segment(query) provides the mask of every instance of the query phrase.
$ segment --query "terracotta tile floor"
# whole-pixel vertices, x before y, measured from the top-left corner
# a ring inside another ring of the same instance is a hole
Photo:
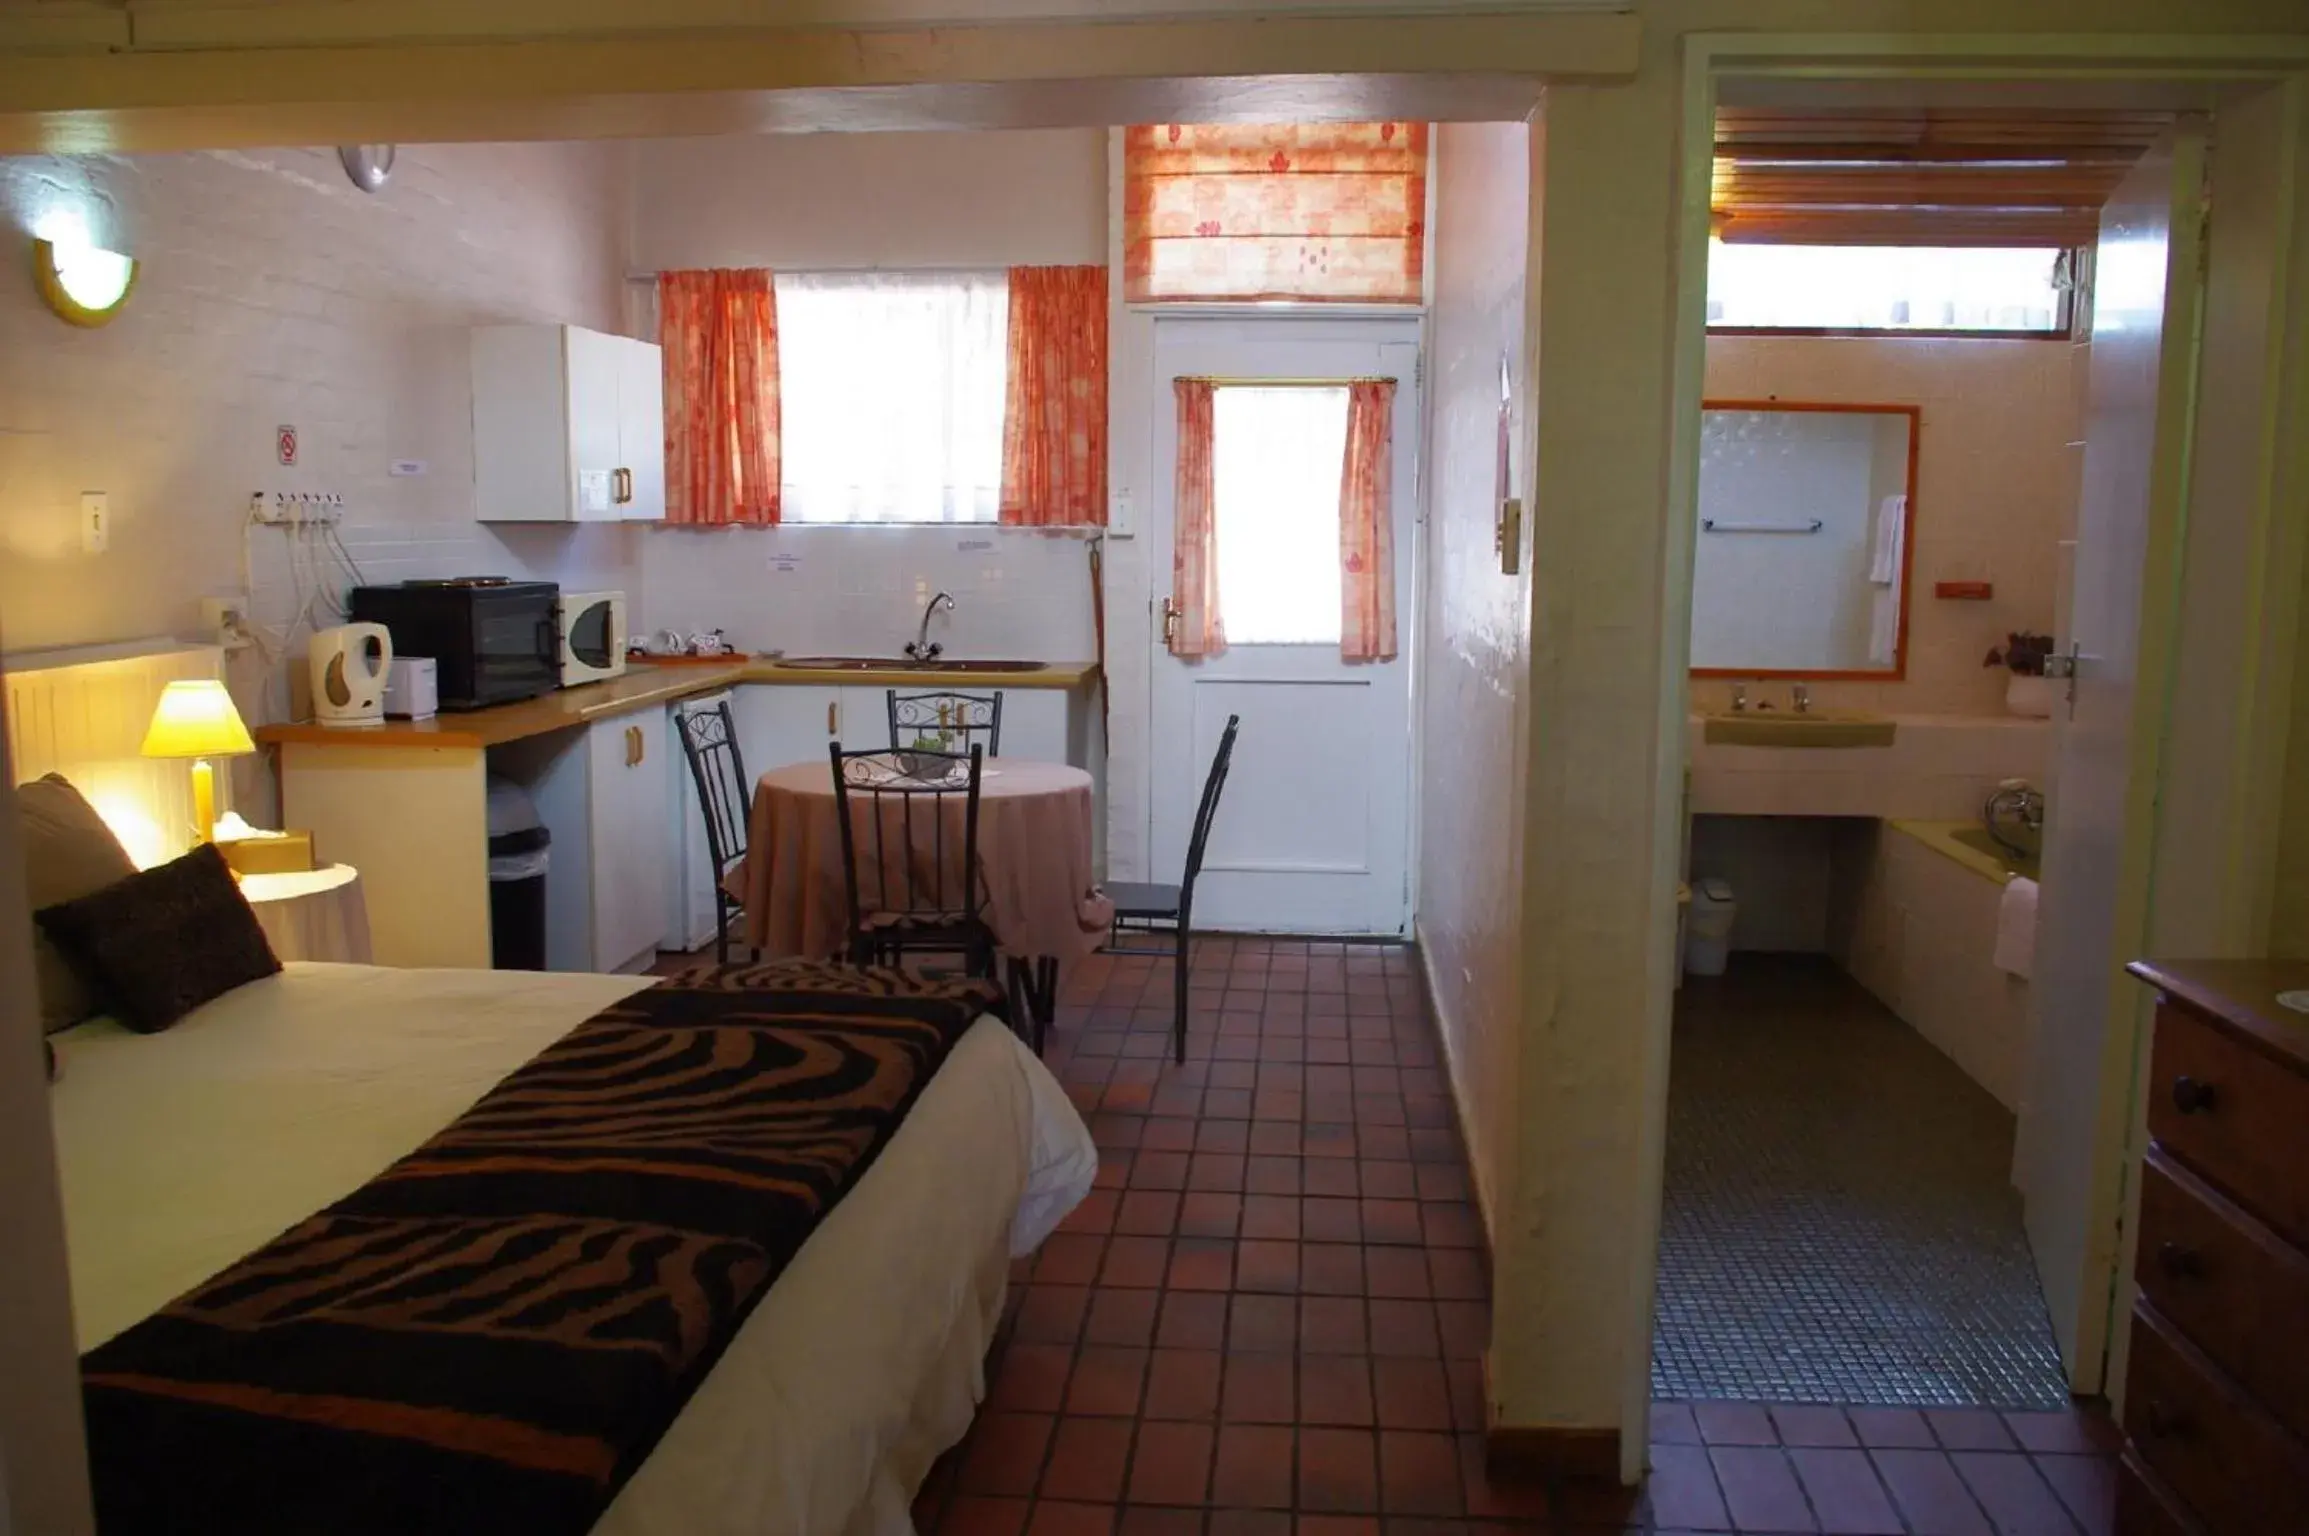
[[[1223,938],[1198,943],[1188,1064],[1170,1062],[1169,961],[1099,956],[1073,976],[1046,1058],[1090,1123],[1103,1153],[1099,1187],[1037,1255],[1018,1264],[1006,1319],[988,1366],[989,1396],[970,1435],[934,1469],[914,1512],[922,1536],[1503,1536],[1512,1532],[1797,1532],[1860,1536],[2103,1536],[2115,1472],[2105,1420],[2083,1415],[1706,1403],[1654,1405],[1653,1477],[1640,1495],[1598,1485],[1510,1485],[1484,1475],[1479,1355],[1488,1336],[1487,1266],[1435,1043],[1407,949]]]

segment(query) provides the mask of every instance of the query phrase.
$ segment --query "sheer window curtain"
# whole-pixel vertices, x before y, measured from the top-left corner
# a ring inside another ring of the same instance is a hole
[[[1340,494],[1341,654],[1347,662],[1391,661],[1398,654],[1391,511],[1394,380],[1357,380],[1349,386],[1347,435]]]
[[[1177,461],[1175,474],[1173,599],[1178,609],[1169,647],[1173,654],[1186,659],[1222,653],[1226,647],[1219,598],[1213,462],[1215,435],[1215,386],[1209,379],[1181,378],[1174,380],[1177,415]]]
[[[666,523],[681,525],[774,524],[780,520],[780,405],[778,311],[771,273],[757,268],[662,272],[657,287],[665,420]]]
[[[995,522],[1001,496],[1007,363],[1008,278],[999,273],[857,273],[781,275],[776,282],[784,400],[783,475],[784,517],[789,522],[892,523]]]
[[[1107,522],[1107,370],[1108,298],[1107,269],[1101,266],[1015,267],[1008,273],[1007,380],[1000,504],[1001,522],[1021,526],[1105,526]]]

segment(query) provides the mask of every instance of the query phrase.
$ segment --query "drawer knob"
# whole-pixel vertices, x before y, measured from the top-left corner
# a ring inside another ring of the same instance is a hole
[[[2143,1426],[2151,1438],[2172,1439],[2184,1437],[2188,1429],[2188,1422],[2185,1415],[2164,1401],[2153,1399],[2144,1407]]]
[[[2200,1255],[2194,1250],[2172,1241],[2165,1241],[2158,1247],[2157,1256],[2160,1267],[2167,1276],[2178,1279],[2195,1277],[2203,1274],[2203,1265]]]
[[[2175,1077],[2171,1091],[2171,1100],[2176,1110],[2185,1115],[2212,1111],[2216,1101],[2216,1090],[2212,1084],[2187,1075]]]

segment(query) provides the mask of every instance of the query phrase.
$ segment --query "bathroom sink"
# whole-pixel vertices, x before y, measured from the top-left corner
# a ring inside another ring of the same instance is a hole
[[[777,658],[776,666],[801,670],[874,671],[943,671],[999,673],[1023,673],[1043,670],[1050,666],[1048,662],[1021,660],[973,660],[940,658],[924,661],[907,658],[889,658],[826,656],[789,657]]]
[[[1888,718],[1857,711],[1815,710],[1807,712],[1713,712],[1704,717],[1704,740],[1706,744],[1810,749],[1880,747],[1892,745],[1897,723]]]

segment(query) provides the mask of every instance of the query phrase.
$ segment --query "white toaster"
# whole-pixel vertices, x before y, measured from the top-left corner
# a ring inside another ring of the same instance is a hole
[[[383,701],[384,713],[390,718],[420,720],[433,717],[438,711],[438,677],[436,659],[429,657],[394,657],[389,666]]]

